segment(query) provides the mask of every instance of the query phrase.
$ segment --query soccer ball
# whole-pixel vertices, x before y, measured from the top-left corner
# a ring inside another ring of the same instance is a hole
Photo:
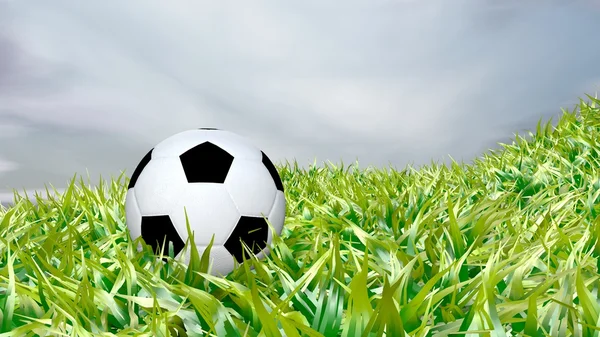
[[[125,204],[127,224],[132,241],[139,237],[156,252],[160,252],[165,241],[164,255],[168,255],[168,242],[172,243],[176,259],[181,255],[188,236],[186,214],[200,257],[214,235],[214,241],[210,251],[211,273],[225,275],[235,268],[234,258],[240,264],[243,260],[244,250],[242,242],[260,259],[268,255],[273,234],[265,218],[269,221],[274,231],[280,234],[284,223],[286,204],[282,182],[275,167],[265,153],[252,145],[243,137],[227,131],[210,128],[203,128],[178,133],[160,142],[143,157],[130,178]],[[182,259],[189,264],[190,249]]]

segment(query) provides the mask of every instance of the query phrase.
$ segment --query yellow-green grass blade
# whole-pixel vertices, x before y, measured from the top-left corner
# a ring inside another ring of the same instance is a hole
[[[592,295],[588,289],[582,276],[582,271],[580,267],[577,267],[576,272],[575,286],[577,294],[577,298],[581,306],[581,312],[583,321],[587,326],[583,330],[585,335],[591,336],[598,334],[590,327],[595,327],[598,322],[600,315],[600,307],[595,296]]]
[[[361,271],[354,275],[348,287],[349,296],[348,303],[348,307],[342,326],[341,336],[346,337],[359,336],[366,331],[367,325],[370,318],[373,313],[368,294],[367,276],[369,271],[368,258],[368,249],[365,249]]]
[[[330,241],[330,248],[332,251],[331,257],[327,265],[329,271],[325,277],[319,282],[317,300],[314,304],[316,308],[312,324],[312,328],[325,336],[333,335],[338,333],[341,325],[344,306],[344,294],[343,290],[336,281],[344,279],[343,267],[340,255],[339,237],[334,235],[332,241]]]
[[[454,204],[451,197],[447,197],[448,207],[447,211],[449,216],[449,231],[450,241],[452,244],[452,248],[454,252],[455,257],[461,257],[465,252],[465,247],[463,239],[459,225],[457,221],[455,213],[458,211]],[[456,206],[458,206],[460,202],[459,202]]]
[[[394,295],[403,280],[399,278],[394,284],[390,284],[389,279],[384,275],[384,283],[380,301],[375,310],[375,314],[371,318],[366,327],[364,335],[376,329],[376,337],[387,336],[395,336],[402,337],[406,336],[398,306]]]
[[[12,255],[9,244],[7,247],[7,259],[6,264],[8,273],[7,277],[8,281],[3,291],[4,295],[0,297],[0,325],[1,331],[9,331],[13,329],[13,317],[16,299],[15,284],[14,265],[16,256],[13,252]]]

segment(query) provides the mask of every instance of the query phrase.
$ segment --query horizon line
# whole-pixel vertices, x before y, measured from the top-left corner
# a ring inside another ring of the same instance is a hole
[[[27,192],[27,197],[31,202],[35,204],[36,200],[35,196],[36,192],[40,195],[45,199],[48,197],[48,193],[46,192],[46,188],[40,188],[36,189],[27,189],[15,190],[19,195],[24,197]],[[10,207],[14,205],[14,196],[15,192],[7,190],[0,190],[0,205],[6,207]],[[56,193],[53,188],[48,190],[50,195],[61,194],[67,189],[65,188],[56,188]]]

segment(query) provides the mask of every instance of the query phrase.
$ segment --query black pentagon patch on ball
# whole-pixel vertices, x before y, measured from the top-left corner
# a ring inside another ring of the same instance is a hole
[[[152,247],[152,251],[156,254],[160,254],[164,242],[166,245],[163,254],[168,256],[168,243],[172,242],[173,246],[174,256],[183,250],[185,244],[177,232],[169,216],[167,215],[157,215],[153,216],[142,216],[141,227],[141,236],[146,243]]]
[[[224,246],[234,257],[239,263],[243,262],[243,255],[247,260],[249,257],[245,251],[240,240],[243,241],[254,254],[258,254],[260,252],[266,247],[266,243],[268,239],[268,225],[266,221],[263,217],[254,217],[242,216],[230,236],[225,243]]]
[[[199,128],[199,130],[220,130],[216,128],[205,127],[207,128]]]
[[[128,189],[131,189],[135,184],[136,183],[139,176],[143,170],[147,165],[151,159],[151,155],[153,150],[152,148],[141,160],[135,169],[131,177],[129,182]]]
[[[269,158],[267,157],[265,153],[261,151],[262,155],[262,161],[263,165],[267,168],[272,178],[273,179],[278,190],[283,192],[284,190],[282,182],[278,172],[276,168]]]
[[[180,155],[180,158],[188,183],[223,183],[228,173],[233,161],[233,156],[221,148],[209,142],[205,142],[188,150],[184,153]]]

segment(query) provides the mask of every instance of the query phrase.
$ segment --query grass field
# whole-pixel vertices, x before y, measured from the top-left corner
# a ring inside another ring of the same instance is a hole
[[[286,224],[280,237],[274,239],[271,255],[265,261],[249,260],[225,279],[206,275],[206,263],[195,254],[189,269],[175,262],[163,265],[146,250],[138,253],[128,238],[123,205],[127,180],[123,175],[92,188],[81,179],[75,179],[66,192],[34,205],[18,194],[13,208],[0,210],[0,332],[0,336],[364,336],[598,336],[600,329],[599,272],[600,256],[600,100],[591,97],[561,117],[556,128],[541,122],[530,139],[519,137],[499,151],[486,153],[471,165],[455,163],[449,166],[434,164],[417,169],[396,170],[335,166],[300,168],[294,163],[278,166],[288,199]]]

